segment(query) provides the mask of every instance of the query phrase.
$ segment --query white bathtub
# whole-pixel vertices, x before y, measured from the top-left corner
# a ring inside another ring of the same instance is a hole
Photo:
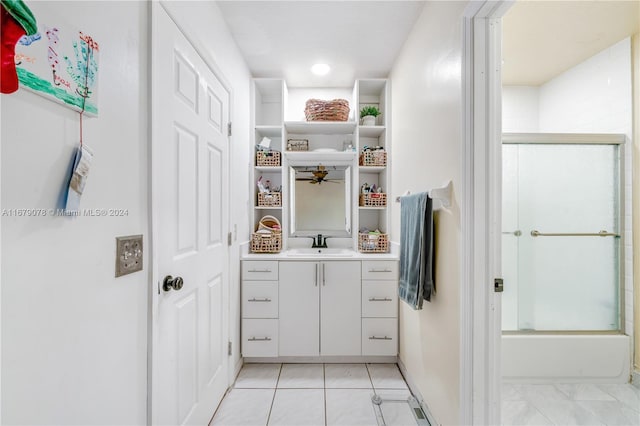
[[[631,352],[631,339],[627,335],[522,335],[502,335],[502,374],[504,383],[626,383],[630,380]]]

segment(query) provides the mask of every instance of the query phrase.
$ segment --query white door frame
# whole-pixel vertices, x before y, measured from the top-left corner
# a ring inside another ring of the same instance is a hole
[[[462,190],[463,204],[461,227],[461,295],[460,424],[500,425],[500,391],[501,375],[500,364],[501,318],[500,295],[494,292],[493,281],[501,272],[501,45],[501,18],[511,5],[510,1],[471,2],[464,15],[463,60],[464,139],[462,153]]]
[[[154,103],[151,79],[155,78],[154,70],[150,68],[149,95],[150,123],[151,135],[149,142],[148,171],[149,191],[150,249],[149,257],[150,261],[149,308],[147,334],[147,424],[151,425],[153,421],[152,393],[153,385],[153,355],[154,331],[153,326],[156,313],[153,300],[154,292],[158,291],[158,284],[162,279],[159,273],[158,264],[158,255],[157,238],[154,237],[159,233],[158,224],[158,212],[154,205],[151,193],[153,189],[153,165],[151,152],[153,145],[154,136],[157,132],[157,124],[153,122],[153,109],[158,107]],[[229,113],[228,122],[233,123],[234,94],[232,87],[228,80],[217,65],[209,55],[205,54],[206,50],[197,42],[189,31],[185,31],[185,26],[159,1],[155,0],[149,4],[148,15],[151,22],[154,7],[162,7],[178,28],[229,94]],[[231,385],[235,377],[235,368],[232,355],[229,354],[227,386]],[[232,168],[233,151],[232,147],[233,137],[229,134],[228,139],[227,159],[230,172]],[[226,304],[225,314],[228,318],[229,329],[228,334],[230,340],[233,335],[231,328],[233,324],[230,317],[230,303],[231,295],[229,291],[229,298]],[[228,229],[232,231],[232,202],[228,206]],[[228,279],[232,280],[231,263],[233,256],[228,255]],[[150,49],[154,49],[154,31],[150,28]],[[232,195],[232,180],[228,178],[228,193]],[[236,244],[227,246],[230,252]],[[229,282],[229,290],[233,286]]]

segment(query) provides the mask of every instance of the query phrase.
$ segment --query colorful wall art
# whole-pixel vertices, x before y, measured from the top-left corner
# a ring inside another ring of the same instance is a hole
[[[53,100],[64,104],[77,111],[85,111],[88,115],[98,116],[98,87],[99,45],[89,34],[82,32],[40,16],[36,15],[38,19],[38,32],[33,35],[26,35],[20,38],[15,48],[15,60],[18,77],[21,86]]]

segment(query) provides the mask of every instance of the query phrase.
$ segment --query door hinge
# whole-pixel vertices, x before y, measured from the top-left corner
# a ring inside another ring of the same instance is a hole
[[[228,246],[231,246],[232,244],[233,238],[233,234],[232,232],[228,232]]]
[[[230,340],[228,343],[228,355],[231,356],[232,354],[232,343]]]
[[[504,280],[501,278],[495,278],[494,281],[494,292],[499,293],[503,292],[504,290]]]
[[[228,122],[228,136],[232,136],[232,122]]]

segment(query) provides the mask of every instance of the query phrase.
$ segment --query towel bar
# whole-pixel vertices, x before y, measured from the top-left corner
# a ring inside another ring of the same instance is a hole
[[[438,188],[434,188],[428,191],[429,197],[435,200],[439,201],[442,207],[451,207],[451,190],[452,182],[448,181],[444,186]],[[400,202],[401,198],[412,193],[410,191],[406,191],[403,195],[396,198],[396,202]]]
[[[543,233],[533,229],[530,233],[532,237],[547,236],[593,236],[606,237],[610,236],[615,237],[620,237],[620,235],[616,233],[610,233],[605,230],[603,230],[597,233]]]

